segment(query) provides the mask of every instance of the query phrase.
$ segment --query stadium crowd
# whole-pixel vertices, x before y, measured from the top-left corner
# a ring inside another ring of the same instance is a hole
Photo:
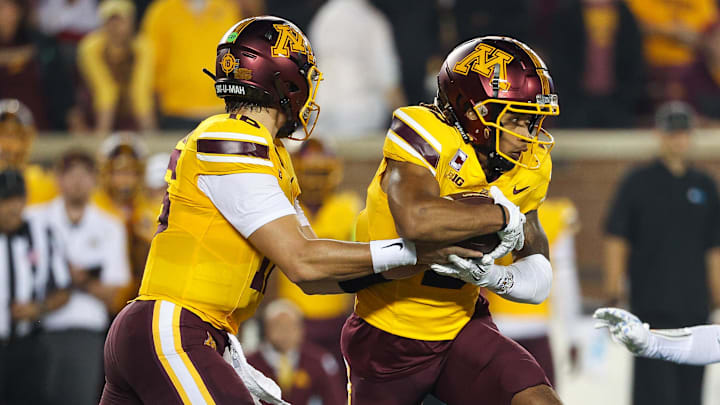
[[[397,106],[433,101],[437,72],[447,52],[466,39],[491,33],[520,38],[538,52],[552,69],[563,111],[547,125],[558,128],[625,128],[652,127],[657,107],[669,100],[684,101],[697,112],[695,127],[720,127],[720,8],[715,0],[510,0],[479,3],[468,0],[0,0],[0,404],[96,404],[103,384],[102,348],[111,320],[137,293],[166,187],[170,154],[149,155],[142,136],[157,131],[191,131],[202,119],[225,110],[203,68],[214,70],[215,46],[228,28],[246,16],[268,14],[290,19],[309,35],[324,76],[317,100],[323,111],[315,135],[294,153],[293,160],[303,192],[300,203],[319,238],[355,240],[355,219],[365,199],[342,189],[343,163],[327,144],[384,133]],[[270,298],[257,322],[262,340],[248,360],[280,385],[291,404],[344,404],[346,377],[340,347],[340,330],[352,307],[352,295],[307,296],[278,271],[265,292]],[[499,328],[534,354],[552,382],[553,362],[548,339],[550,317],[563,317],[569,339],[570,359],[577,361],[575,326],[581,302],[572,240],[580,222],[571,200],[549,199],[539,214],[550,240],[557,286],[550,303],[529,309],[488,294]],[[100,150],[71,148],[43,167],[29,162],[29,152],[38,133],[102,139]],[[506,16],[511,14],[515,23],[508,26]]]

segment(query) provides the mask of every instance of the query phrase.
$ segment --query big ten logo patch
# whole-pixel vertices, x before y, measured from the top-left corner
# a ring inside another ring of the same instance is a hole
[[[458,173],[452,171],[447,173],[446,177],[459,187],[463,185],[465,181]]]
[[[278,31],[279,34],[274,46],[271,47],[271,52],[273,57],[289,57],[290,53],[297,52],[306,55],[310,63],[314,64],[315,62],[314,55],[309,43],[301,33],[297,29],[292,26],[284,24],[273,24],[274,28]]]
[[[481,43],[476,46],[475,50],[460,61],[456,63],[452,71],[467,76],[471,71],[477,73],[482,76],[489,78],[494,74],[495,67],[499,65],[499,88],[502,90],[509,90],[510,84],[507,80],[507,64],[513,60],[513,56],[501,50],[487,44]]]

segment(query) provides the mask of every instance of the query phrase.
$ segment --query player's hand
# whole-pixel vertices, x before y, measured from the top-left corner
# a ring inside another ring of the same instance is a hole
[[[438,263],[441,264],[450,263],[449,256],[453,255],[471,258],[480,258],[483,256],[482,252],[464,248],[457,246],[446,246],[441,248],[437,248],[436,245],[428,244],[416,244],[417,264],[422,264],[426,265]]]
[[[630,351],[635,354],[642,354],[648,348],[650,336],[649,325],[643,322],[633,314],[622,309],[616,308],[598,308],[592,316],[599,321],[595,326],[597,328],[607,327],[613,340],[622,344]]]
[[[432,264],[430,268],[439,274],[452,277],[457,278],[463,281],[477,286],[489,288],[494,290],[500,286],[503,282],[503,277],[505,273],[501,269],[502,266],[498,266],[493,264],[486,265],[477,259],[465,259],[455,255],[449,256],[450,264]]]
[[[508,200],[497,186],[490,187],[490,195],[493,199],[495,203],[507,209],[509,216],[507,226],[498,232],[501,242],[493,251],[485,255],[481,262],[487,265],[492,263],[497,259],[506,255],[513,250],[521,250],[524,245],[524,224],[526,220],[525,215],[520,211],[519,207]]]

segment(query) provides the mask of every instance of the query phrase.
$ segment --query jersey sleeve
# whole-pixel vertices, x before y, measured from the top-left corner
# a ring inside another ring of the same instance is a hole
[[[394,112],[392,122],[386,136],[383,148],[383,157],[399,161],[411,163],[428,168],[432,175],[436,176],[441,156],[442,146],[438,140],[423,126],[419,117],[413,117],[401,108]]]
[[[238,173],[255,173],[276,175],[277,171],[270,157],[270,150],[272,143],[265,137],[258,135],[243,133],[219,131],[210,129],[200,133],[196,136],[194,144],[196,152],[198,175],[222,175]]]

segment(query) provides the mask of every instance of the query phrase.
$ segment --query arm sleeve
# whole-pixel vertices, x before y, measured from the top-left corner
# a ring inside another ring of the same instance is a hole
[[[309,221],[306,216],[298,200],[296,198],[294,205],[298,219],[299,222],[302,227],[306,226],[310,227],[311,226]]]
[[[225,218],[246,238],[253,234],[257,229],[274,220],[287,215],[297,215],[297,211],[284,194],[278,182],[276,177],[267,174],[253,173],[237,173],[226,175],[199,175],[197,187],[206,195]]]
[[[675,362],[680,364],[703,365],[720,362],[720,325],[705,325],[673,330],[651,330],[648,347],[639,355],[646,357],[660,359]]]
[[[632,203],[631,197],[632,185],[632,177],[625,178],[616,192],[605,222],[605,230],[607,234],[622,237],[630,240]]]
[[[101,282],[106,285],[113,286],[126,286],[130,281],[130,267],[127,252],[127,236],[125,228],[118,222],[111,222],[108,227],[105,237],[104,253],[101,277]]]
[[[538,304],[544,301],[549,295],[552,283],[552,268],[550,262],[542,254],[534,254],[518,260],[508,266],[504,266],[492,265],[495,269],[503,272],[502,276],[499,278],[501,282],[496,286],[488,286],[497,294],[511,301],[523,303]]]

